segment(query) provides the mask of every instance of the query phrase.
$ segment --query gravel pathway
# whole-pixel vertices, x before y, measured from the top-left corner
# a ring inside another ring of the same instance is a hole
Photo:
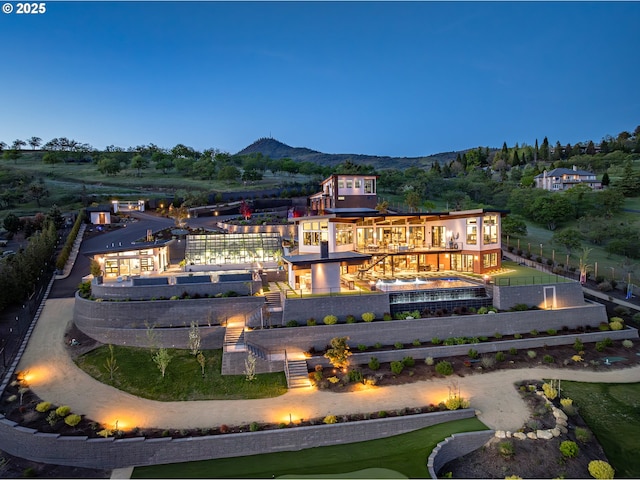
[[[185,429],[211,427],[222,424],[237,425],[253,422],[288,422],[290,414],[292,419],[319,417],[331,414],[361,413],[421,406],[442,401],[448,397],[449,390],[456,382],[463,397],[469,399],[473,408],[479,411],[479,419],[492,429],[514,431],[521,427],[529,417],[529,410],[512,384],[517,381],[550,378],[594,382],[631,383],[640,381],[640,366],[606,372],[579,371],[554,368],[538,368],[500,371],[469,376],[424,381],[397,386],[381,387],[350,393],[334,393],[312,389],[296,389],[276,398],[253,400],[229,400],[181,402],[159,402],[139,398],[98,382],[75,366],[64,346],[64,334],[72,320],[74,298],[48,300],[19,365],[18,370],[29,371],[31,389],[42,399],[60,405],[68,405],[73,410],[105,425],[114,425],[117,419],[119,428],[142,428]]]

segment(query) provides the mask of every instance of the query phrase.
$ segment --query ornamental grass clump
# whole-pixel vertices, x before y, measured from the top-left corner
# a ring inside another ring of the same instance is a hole
[[[600,479],[613,479],[615,472],[613,468],[610,464],[604,461],[600,460],[594,460],[589,462],[588,469],[590,474],[593,478]]]
[[[590,441],[593,437],[591,431],[586,428],[582,427],[576,427],[575,430],[575,435],[577,440],[582,443],[586,443]]]
[[[374,371],[379,369],[380,368],[380,364],[379,360],[375,357],[371,357],[369,362],[368,363],[369,368]]]
[[[556,389],[550,384],[548,383],[544,383],[542,387],[544,394],[549,400],[553,400],[557,397],[558,393]]]

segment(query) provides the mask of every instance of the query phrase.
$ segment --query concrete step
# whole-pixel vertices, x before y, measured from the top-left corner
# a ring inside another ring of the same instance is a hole
[[[299,388],[306,387],[310,386],[310,382],[308,376],[308,369],[307,365],[306,360],[291,360],[287,362],[288,368],[288,375],[287,380],[288,388]]]

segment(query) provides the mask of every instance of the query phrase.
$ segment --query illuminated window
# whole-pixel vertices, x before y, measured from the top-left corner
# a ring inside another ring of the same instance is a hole
[[[376,190],[375,179],[365,179],[364,182],[364,190],[366,194],[375,194]]]
[[[353,180],[346,180],[346,188],[350,189],[353,188]]]
[[[351,224],[335,224],[335,237],[336,245],[349,245],[353,244],[353,228]]]
[[[314,222],[307,222],[303,224],[303,236],[302,241],[303,245],[315,246],[319,245],[320,241],[328,241],[328,221],[316,221]]]
[[[362,185],[362,181],[360,179],[356,179],[355,182],[355,188],[360,189]]]
[[[495,267],[498,265],[498,254],[496,253],[491,253],[487,254],[483,254],[482,259],[483,257],[483,266],[484,268]]]
[[[344,182],[343,180],[339,180],[338,183],[338,188],[340,189],[344,188]]]
[[[467,220],[467,239],[466,241],[468,245],[477,245],[477,218],[471,218]]]
[[[498,219],[497,215],[488,215],[483,218],[483,238],[484,244],[494,244],[498,243]]]

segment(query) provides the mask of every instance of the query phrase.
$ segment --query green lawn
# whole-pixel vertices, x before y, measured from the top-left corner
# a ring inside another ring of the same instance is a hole
[[[387,438],[336,446],[312,448],[294,452],[285,452],[223,459],[135,468],[132,478],[270,478],[288,475],[297,477],[301,475],[313,475],[318,479],[324,474],[328,475],[345,474],[371,468],[380,468],[395,471],[409,478],[428,478],[427,459],[436,444],[454,433],[485,430],[487,427],[475,418],[471,418],[442,424]],[[374,477],[375,471],[369,471],[369,478],[390,478],[381,472],[381,477]]]
[[[640,478],[640,419],[640,384],[614,384],[592,383],[562,382],[563,395],[573,399],[583,417],[603,447],[610,463],[616,470],[616,478]]]
[[[502,261],[502,268],[510,271],[498,274],[493,277],[496,285],[503,286],[528,285],[537,284],[562,283],[572,281],[564,276],[547,273],[510,261]]]
[[[203,351],[206,360],[205,377],[201,376],[201,368],[193,355],[187,350],[168,349],[172,358],[166,370],[165,378],[162,378],[160,371],[152,360],[150,350],[141,348],[114,346],[114,355],[117,367],[112,381],[105,365],[109,354],[109,347],[103,346],[76,359],[77,365],[99,381],[139,397],[162,401],[180,401],[269,398],[284,394],[287,390],[285,374],[281,372],[256,375],[255,381],[248,382],[244,375],[220,375],[221,365],[222,349]]]

